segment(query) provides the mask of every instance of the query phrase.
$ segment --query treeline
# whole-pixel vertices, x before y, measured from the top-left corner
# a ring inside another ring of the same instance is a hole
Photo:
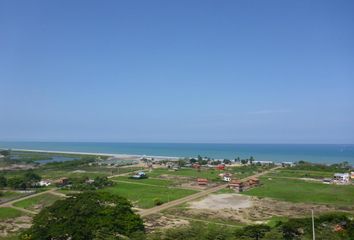
[[[40,180],[41,182],[41,177],[37,174],[35,173],[31,170],[27,170],[23,175],[19,176],[12,177],[6,178],[7,177],[1,175],[0,178],[0,188],[6,188],[6,187],[14,189],[26,190],[26,189],[35,187],[39,186],[37,184]]]
[[[214,239],[223,240],[307,240],[312,239],[312,227],[311,218],[301,218],[299,219],[291,219],[286,222],[279,222],[273,227],[266,225],[251,225],[238,229],[226,228],[222,226],[214,225],[209,225],[194,223],[188,226],[170,229],[162,232],[156,232],[149,235],[148,240],[183,240],[187,239],[192,240],[210,240]],[[315,218],[315,227],[316,239],[327,240],[343,240],[354,239],[354,220],[343,214],[327,214],[319,217]]]
[[[299,161],[296,166],[291,167],[291,169],[296,170],[318,171],[328,172],[347,171],[353,170],[353,166],[352,166],[347,162],[338,163],[329,165],[314,163],[303,161]]]
[[[80,159],[67,161],[57,162],[53,162],[47,163],[40,168],[47,169],[69,169],[75,167],[81,166],[96,161],[96,158],[93,156],[84,156]]]
[[[93,179],[90,179],[86,177],[73,178],[69,178],[68,181],[69,184],[66,186],[62,188],[67,189],[68,189],[80,191],[88,191],[101,189],[105,187],[112,186],[114,181],[110,181],[107,177],[100,177],[98,176]]]

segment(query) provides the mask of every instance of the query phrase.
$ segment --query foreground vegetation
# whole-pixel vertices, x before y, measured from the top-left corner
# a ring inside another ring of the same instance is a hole
[[[258,224],[260,225],[249,225],[242,228],[235,228],[222,226],[218,225],[208,224],[193,223],[187,226],[160,231],[153,233],[148,236],[148,240],[203,240],[208,239],[212,240],[216,239],[221,240],[312,240],[312,227],[310,218],[300,218],[298,219],[290,219],[285,222],[278,222],[273,226]],[[326,240],[343,240],[354,239],[354,219],[342,214],[326,214],[315,218],[315,231],[317,239]]]
[[[66,199],[57,201],[51,206],[44,209],[34,217],[33,226],[22,234],[22,239],[44,240],[51,239],[73,239],[77,240],[104,239],[144,239],[144,227],[143,222],[138,215],[132,211],[130,203],[124,198],[107,193],[97,192],[87,192],[78,194]]]

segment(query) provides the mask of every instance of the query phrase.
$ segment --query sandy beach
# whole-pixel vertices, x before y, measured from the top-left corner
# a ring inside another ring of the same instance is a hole
[[[45,150],[27,149],[19,149],[15,148],[10,150],[17,151],[32,152],[47,153],[64,154],[68,154],[87,155],[92,155],[105,156],[117,158],[130,159],[140,159],[144,157],[149,158],[153,158],[157,160],[165,159],[174,160],[178,160],[179,158],[180,157],[164,156],[149,156],[145,155],[125,154],[112,154],[108,153],[90,152],[85,152],[65,151],[55,151]]]

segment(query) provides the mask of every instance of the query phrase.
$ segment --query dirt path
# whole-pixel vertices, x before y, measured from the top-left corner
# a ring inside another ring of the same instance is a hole
[[[39,213],[37,212],[36,212],[26,209],[18,207],[11,205],[12,206],[7,206],[9,207],[23,212],[28,213],[32,215],[35,215]]]
[[[208,194],[216,192],[228,186],[228,184],[225,184],[218,186],[199,192],[180,199],[175,200],[164,204],[159,206],[154,207],[149,209],[145,209],[139,213],[142,217],[143,217],[160,212],[169,208],[180,205],[187,202],[192,201],[197,199],[208,195]],[[244,181],[254,177],[258,177],[266,174],[279,168],[282,168],[279,166],[266,171],[241,179],[241,181]]]
[[[121,180],[111,180],[114,182],[121,183],[119,182],[124,183],[133,184],[149,186],[156,187],[168,188],[177,189],[192,190],[196,191],[200,191],[201,190],[191,188],[183,187],[170,186],[158,185],[146,183],[137,182],[133,182]]]
[[[41,192],[25,196],[21,198],[16,199],[2,204],[0,204],[0,206],[5,207],[11,207],[12,205],[13,204],[20,201],[34,197],[45,194],[50,193],[52,193],[57,190],[57,188],[54,188]]]

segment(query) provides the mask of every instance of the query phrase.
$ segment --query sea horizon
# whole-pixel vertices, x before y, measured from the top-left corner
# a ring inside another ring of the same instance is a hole
[[[354,144],[304,143],[163,143],[141,142],[101,142],[45,141],[0,141],[0,148],[7,149],[18,149],[50,151],[85,152],[90,153],[119,154],[156,156],[177,157],[183,158],[186,157],[195,157],[199,155],[216,159],[223,159],[248,158],[252,155],[256,160],[277,162],[290,161],[305,161],[317,163],[329,164],[338,163],[346,161],[354,166]]]

